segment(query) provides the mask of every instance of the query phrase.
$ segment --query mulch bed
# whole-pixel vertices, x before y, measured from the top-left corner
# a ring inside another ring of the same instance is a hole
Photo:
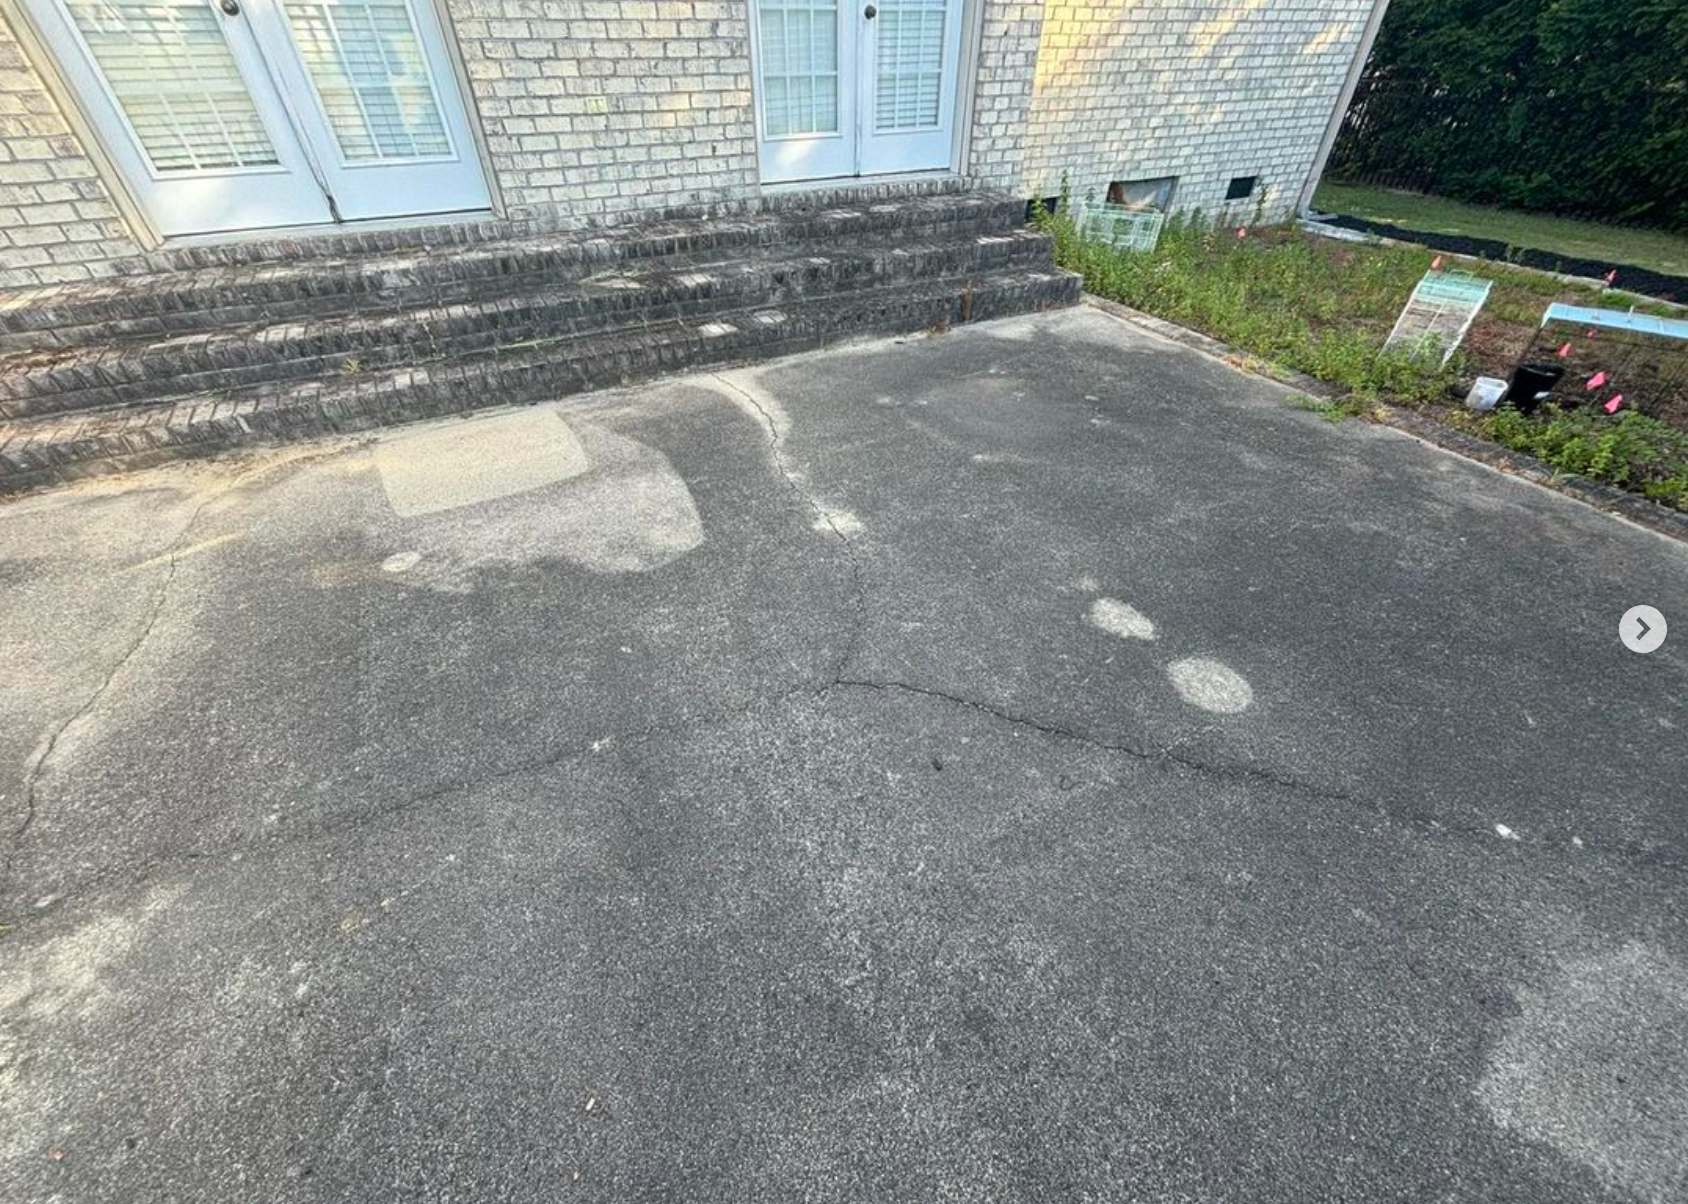
[[[1500,241],[1426,232],[1354,217],[1322,214],[1316,219],[1325,224],[1422,245],[1434,250],[1486,259],[1497,262],[1510,262],[1537,269],[1593,279],[1602,278],[1615,267],[1619,271],[1615,286],[1623,290],[1680,304],[1688,304],[1688,278],[1648,270],[1644,268],[1577,258],[1546,251],[1511,247]]]

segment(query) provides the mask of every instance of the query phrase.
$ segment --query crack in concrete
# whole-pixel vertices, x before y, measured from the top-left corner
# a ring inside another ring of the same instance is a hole
[[[162,554],[168,557],[158,588],[153,593],[152,602],[138,635],[113,663],[84,702],[50,733],[26,773],[23,785],[23,815],[11,834],[4,862],[7,877],[39,810],[38,800],[40,783],[61,741],[72,729],[93,714],[118,677],[150,639],[164,610],[176,576],[181,552],[208,507],[215,501],[243,485],[251,478],[279,466],[319,459],[338,452],[303,451],[278,461],[258,464],[237,472],[218,488],[214,488],[195,506]]]
[[[1351,794],[1322,787],[1305,780],[1254,767],[1212,762],[1174,751],[1180,741],[1158,748],[1149,748],[1103,739],[1075,729],[1009,711],[995,705],[938,689],[896,680],[881,681],[861,678],[839,678],[831,686],[886,692],[896,692],[937,700],[985,714],[1001,722],[1111,754],[1121,755],[1143,763],[1174,764],[1205,777],[1215,777],[1239,783],[1257,783],[1304,794],[1321,800],[1361,806],[1380,813],[1380,809]]]
[[[180,550],[209,500],[209,498],[193,511],[166,551],[168,558],[159,587],[153,593],[152,604],[137,636],[112,664],[80,707],[74,711],[49,735],[26,775],[23,792],[23,817],[12,833],[13,843],[8,858],[8,870],[18,844],[31,828],[37,815],[37,796],[39,783],[60,742],[69,731],[91,715],[117,678],[150,638],[161,615],[176,574]]]
[[[719,373],[712,373],[710,378],[738,397],[761,417],[769,431],[769,445],[775,467],[790,490],[827,528],[839,542],[849,563],[852,583],[855,620],[849,631],[845,648],[817,695],[837,684],[859,652],[868,618],[867,595],[864,568],[860,553],[854,542],[840,527],[832,514],[807,487],[801,475],[791,467],[785,449],[786,436],[772,414],[753,393]]]

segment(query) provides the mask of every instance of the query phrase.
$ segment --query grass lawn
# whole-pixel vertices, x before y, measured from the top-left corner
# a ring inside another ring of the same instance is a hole
[[[1470,204],[1427,195],[1325,181],[1318,186],[1313,204],[1320,211],[1394,224],[1409,229],[1495,240],[1517,247],[1532,248],[1614,265],[1637,265],[1662,273],[1688,276],[1688,236],[1656,230],[1616,226]]]
[[[1086,290],[1213,336],[1273,366],[1301,371],[1340,388],[1347,398],[1331,415],[1361,414],[1378,401],[1413,407],[1458,428],[1536,456],[1565,471],[1609,482],[1688,512],[1688,377],[1662,384],[1674,364],[1667,360],[1649,376],[1616,382],[1627,402],[1613,417],[1586,399],[1603,399],[1611,390],[1586,393],[1581,385],[1602,369],[1603,342],[1578,331],[1566,334],[1573,347],[1559,401],[1528,418],[1512,410],[1484,416],[1470,413],[1461,401],[1476,374],[1506,378],[1532,338],[1545,306],[1554,299],[1599,307],[1601,294],[1540,274],[1489,264],[1480,274],[1495,281],[1490,297],[1461,349],[1446,368],[1380,352],[1394,321],[1434,256],[1426,249],[1333,241],[1289,227],[1251,229],[1240,240],[1233,230],[1169,223],[1154,252],[1126,252],[1081,236],[1064,213],[1040,219],[1055,236],[1057,261],[1084,274]],[[1678,314],[1662,303],[1637,307]]]

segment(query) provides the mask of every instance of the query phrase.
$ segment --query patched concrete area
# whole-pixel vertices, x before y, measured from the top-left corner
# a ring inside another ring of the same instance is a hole
[[[1685,1079],[1688,642],[1636,657],[1617,641],[1617,616],[1641,601],[1674,616],[1688,590],[1682,547],[1382,429],[1297,412],[1278,389],[1090,311],[989,324],[385,435],[153,472],[0,505],[0,922],[0,1199],[33,1201],[724,1200],[1675,1201],[1688,1183]]]

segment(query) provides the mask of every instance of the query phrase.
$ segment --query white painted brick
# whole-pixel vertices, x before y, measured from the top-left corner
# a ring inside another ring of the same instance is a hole
[[[110,272],[113,259],[138,254],[140,250],[115,218],[117,210],[4,17],[0,16],[0,143],[0,273],[0,288],[56,283]]]

